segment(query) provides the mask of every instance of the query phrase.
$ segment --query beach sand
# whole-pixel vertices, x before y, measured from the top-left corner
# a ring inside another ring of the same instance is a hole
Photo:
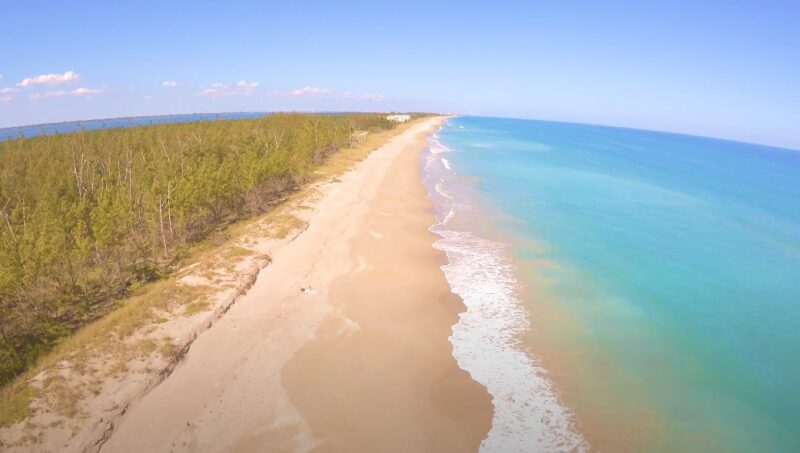
[[[261,271],[255,284],[223,317],[195,340],[186,356],[171,375],[127,411],[101,449],[107,451],[476,451],[491,425],[493,407],[487,390],[457,366],[448,337],[464,306],[451,291],[440,268],[446,258],[431,246],[436,238],[427,228],[435,221],[421,181],[419,157],[428,136],[443,120],[431,118],[416,124],[381,147],[339,179],[322,186],[318,197],[307,205],[309,228],[271,253],[272,263]]]

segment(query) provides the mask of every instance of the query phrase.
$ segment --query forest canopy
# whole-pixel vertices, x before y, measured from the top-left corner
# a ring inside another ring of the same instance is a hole
[[[104,313],[134,287],[167,273],[181,251],[231,222],[265,211],[272,203],[310,177],[314,169],[335,151],[350,145],[356,132],[388,129],[395,125],[380,114],[317,115],[273,114],[259,119],[169,124],[74,133],[0,142],[0,384],[6,383],[65,336]]]

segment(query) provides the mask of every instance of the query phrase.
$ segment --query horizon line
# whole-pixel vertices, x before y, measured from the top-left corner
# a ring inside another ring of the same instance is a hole
[[[522,117],[488,115],[451,112],[447,113],[410,111],[402,112],[393,110],[381,111],[335,110],[272,110],[258,111],[234,110],[232,111],[198,112],[178,113],[94,118],[79,120],[69,120],[13,126],[0,127],[0,132],[11,130],[32,128],[66,124],[76,124],[90,122],[131,119],[167,117],[174,116],[230,114],[264,114],[287,113],[312,114],[373,113],[426,113],[443,116],[489,118],[556,123],[572,125],[630,130],[707,139],[746,145],[763,147],[793,152],[800,152],[800,147],[792,147],[795,145],[779,145],[749,141],[731,138],[669,130],[644,128],[588,122]],[[15,138],[10,136],[5,139],[0,139],[0,142]],[[135,125],[131,127],[140,127],[148,125]]]

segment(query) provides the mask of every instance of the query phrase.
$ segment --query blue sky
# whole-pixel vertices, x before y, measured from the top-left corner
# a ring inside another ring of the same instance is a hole
[[[0,127],[67,120],[171,113],[290,110],[416,110],[571,121],[681,132],[800,148],[800,1],[653,2],[591,1],[399,1],[391,2],[253,1],[117,2],[48,0],[35,2],[3,2],[0,54]]]

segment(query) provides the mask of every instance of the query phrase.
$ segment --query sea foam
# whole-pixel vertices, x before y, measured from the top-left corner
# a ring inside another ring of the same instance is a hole
[[[431,154],[438,154],[452,151],[450,148],[444,145],[438,140],[438,136],[434,135],[429,141],[430,145],[429,149]]]
[[[468,371],[474,379],[484,385],[491,395],[495,411],[491,429],[481,445],[481,452],[531,452],[588,451],[588,444],[574,426],[571,412],[562,404],[546,375],[546,371],[535,363],[518,339],[518,335],[527,331],[530,327],[527,311],[516,297],[518,284],[504,244],[488,240],[468,231],[458,231],[447,226],[456,214],[456,200],[443,189],[444,179],[437,178],[432,196],[439,212],[446,213],[430,230],[443,238],[435,243],[434,247],[447,253],[448,264],[442,267],[453,292],[460,296],[467,308],[460,316],[450,338],[454,355],[460,367]],[[433,138],[431,142],[431,154],[437,154],[451,150]],[[427,179],[431,180],[438,169],[431,165],[425,165]]]

